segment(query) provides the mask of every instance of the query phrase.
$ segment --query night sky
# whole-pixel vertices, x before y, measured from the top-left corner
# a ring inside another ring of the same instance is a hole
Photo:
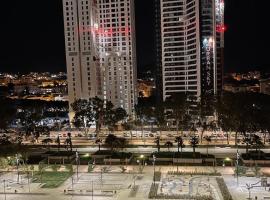
[[[1,25],[0,34],[0,71],[15,72],[44,71],[65,71],[64,33],[62,15],[62,0],[47,0],[43,1],[33,0],[16,0],[10,1],[8,0],[1,2],[1,12],[0,21]],[[269,14],[270,1],[266,0],[225,0],[226,4],[226,9],[225,18],[228,29],[225,36],[225,71],[244,71],[254,69],[270,69],[270,53],[269,49],[270,45]],[[136,6],[136,22],[138,71],[148,68],[154,67],[155,60],[154,45],[154,15],[153,0],[135,0]]]

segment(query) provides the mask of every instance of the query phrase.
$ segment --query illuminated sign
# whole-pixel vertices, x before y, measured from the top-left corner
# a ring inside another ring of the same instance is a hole
[[[209,38],[205,38],[203,41],[203,47],[205,55],[204,69],[205,83],[205,90],[207,93],[211,93],[213,90],[213,55],[213,38],[211,37]]]

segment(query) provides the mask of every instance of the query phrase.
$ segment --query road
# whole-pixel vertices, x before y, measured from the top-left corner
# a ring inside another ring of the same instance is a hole
[[[208,151],[209,154],[212,154],[216,156],[216,158],[223,158],[227,157],[231,158],[235,158],[236,156],[237,149],[235,148],[230,148],[226,147],[222,148],[220,147],[217,147],[213,148],[209,148]],[[130,148],[125,148],[124,151],[139,154],[149,154],[157,151],[157,149],[158,148],[138,146],[140,147]],[[76,148],[77,151],[81,153],[93,153],[97,151],[98,149],[98,147],[87,147],[83,148]],[[206,154],[207,152],[207,148],[196,148],[196,152],[201,152],[199,153]],[[193,150],[192,148],[188,147],[183,149],[183,152],[192,152]],[[244,149],[239,149],[239,154],[244,153],[247,151]],[[262,150],[266,153],[270,153],[270,149],[264,149]],[[160,148],[160,151],[168,151],[168,149],[166,148]],[[170,151],[177,151],[177,148],[170,148]],[[51,149],[57,151],[57,148],[53,148]],[[101,148],[101,150],[108,150],[105,148]],[[62,150],[64,151],[67,150],[63,148]]]

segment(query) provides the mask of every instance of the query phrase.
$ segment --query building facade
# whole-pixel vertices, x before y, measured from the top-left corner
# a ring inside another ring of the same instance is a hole
[[[134,4],[133,0],[63,0],[64,19],[65,27],[66,54],[69,90],[69,100],[71,104],[76,99],[86,99],[97,96],[105,100],[111,101],[115,106],[124,108],[128,114],[132,114],[134,106],[137,100],[136,83],[136,57]]]
[[[103,83],[102,82],[103,94],[103,98],[110,101],[118,107],[123,107],[130,115],[133,111],[134,107],[137,102],[137,89],[136,52],[135,27],[135,9],[133,0],[98,0],[98,6],[99,10],[98,19],[98,45],[100,66],[102,71]]]
[[[216,94],[222,90],[224,34],[224,0],[160,0],[161,46],[162,77],[163,93],[163,100],[175,93],[188,92],[194,95],[199,96],[206,94]]]

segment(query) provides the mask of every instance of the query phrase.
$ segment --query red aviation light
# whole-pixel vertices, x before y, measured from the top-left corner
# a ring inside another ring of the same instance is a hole
[[[227,29],[227,28],[224,24],[222,25],[217,25],[216,30],[216,31],[220,33],[224,33]]]

